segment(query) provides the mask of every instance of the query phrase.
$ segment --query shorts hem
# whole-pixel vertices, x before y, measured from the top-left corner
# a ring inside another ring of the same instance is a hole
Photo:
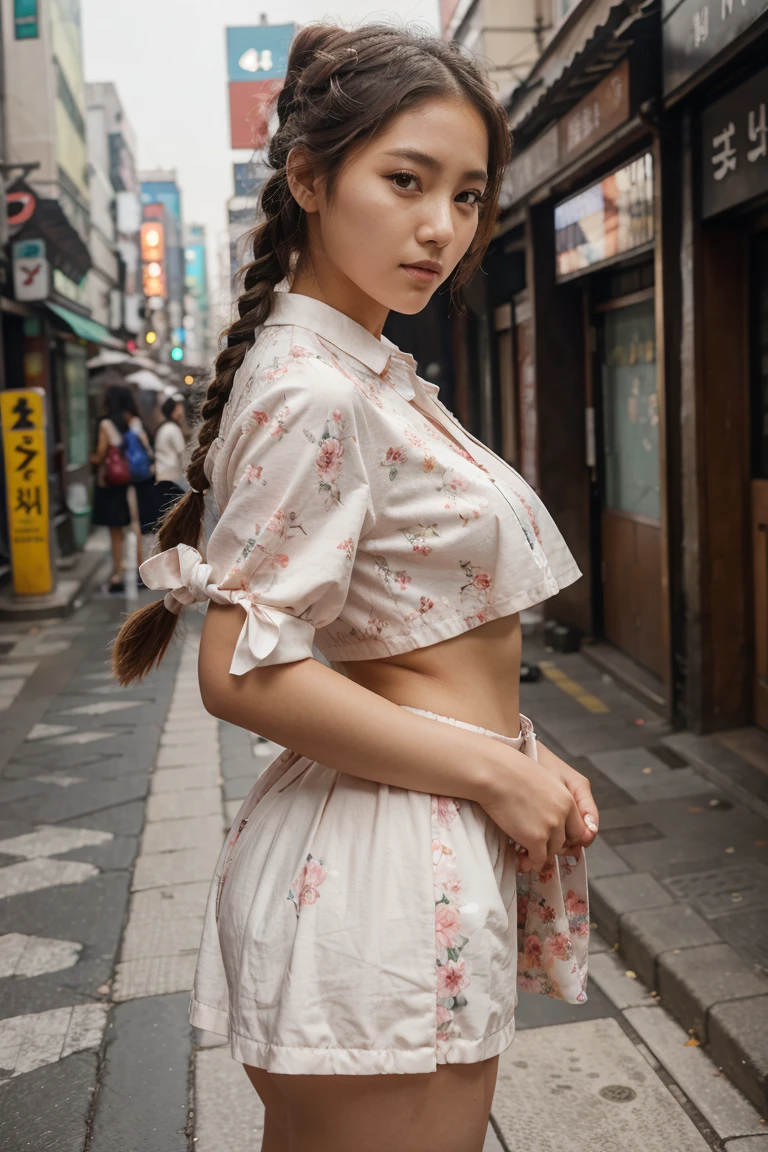
[[[473,1041],[454,1039],[443,1046],[443,1053],[439,1053],[437,1045],[412,1049],[370,1049],[286,1046],[255,1040],[232,1030],[227,1012],[201,1003],[191,995],[189,1019],[192,1025],[213,1033],[229,1037],[232,1057],[241,1063],[277,1074],[306,1075],[338,1075],[417,1074],[435,1072],[439,1065],[480,1062],[498,1055],[512,1043],[516,1026],[514,1016],[503,1028],[488,1036]]]

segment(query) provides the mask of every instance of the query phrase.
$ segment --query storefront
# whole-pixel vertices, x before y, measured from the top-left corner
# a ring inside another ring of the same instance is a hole
[[[688,723],[702,733],[754,724],[768,729],[768,68],[768,3],[762,0],[711,6],[706,38],[696,33],[699,4],[685,0],[664,20],[664,85],[667,121],[678,134],[681,161],[680,364],[683,557],[684,661],[687,670],[682,697]]]

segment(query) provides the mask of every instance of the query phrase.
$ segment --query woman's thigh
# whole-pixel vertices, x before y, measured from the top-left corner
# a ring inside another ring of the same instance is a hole
[[[435,1073],[352,1076],[295,1076],[264,1073],[251,1069],[247,1071],[268,1111],[274,1109],[275,1119],[287,1118],[290,1152],[374,1152],[457,1152],[482,1152],[495,1083],[498,1056],[489,1060],[471,1064],[439,1065]],[[285,1111],[280,1110],[271,1091],[275,1088],[284,1103]],[[257,1072],[259,1084],[251,1073]]]

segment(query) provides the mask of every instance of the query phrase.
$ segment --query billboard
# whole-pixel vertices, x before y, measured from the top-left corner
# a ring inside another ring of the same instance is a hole
[[[274,170],[266,164],[252,161],[244,163],[234,162],[233,167],[233,176],[234,194],[238,197],[253,197],[258,196],[262,186],[272,174]]]
[[[231,27],[226,29],[228,75],[229,82],[247,82],[258,80],[283,79],[286,74],[289,50],[296,26],[292,23],[281,25],[260,25],[249,27]]]
[[[270,80],[266,81],[234,82],[229,85],[231,137],[231,148],[236,149],[248,149],[261,148],[267,143],[270,105],[282,87],[282,80]]]

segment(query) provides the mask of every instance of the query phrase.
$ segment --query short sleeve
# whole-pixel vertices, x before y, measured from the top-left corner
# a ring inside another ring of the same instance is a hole
[[[353,388],[336,374],[295,365],[251,390],[249,402],[237,416],[217,454],[211,475],[221,512],[208,540],[205,561],[198,550],[184,545],[153,557],[141,566],[142,579],[152,588],[171,588],[171,596],[182,604],[206,599],[242,605],[247,615],[229,671],[239,675],[254,667],[272,665],[311,657],[314,632],[339,617],[346,601],[356,550],[370,510],[370,492],[356,428]]]

